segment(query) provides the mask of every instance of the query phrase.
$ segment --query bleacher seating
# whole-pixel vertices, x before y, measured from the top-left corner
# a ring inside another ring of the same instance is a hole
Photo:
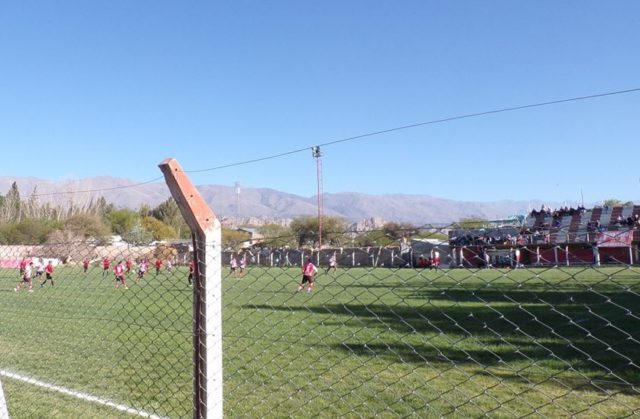
[[[595,242],[598,230],[588,228],[588,224],[594,226],[598,223],[601,231],[612,231],[631,228],[628,226],[617,222],[619,216],[626,221],[627,217],[632,217],[636,214],[640,214],[640,205],[632,206],[598,207],[580,212],[553,217],[544,213],[536,213],[535,217],[531,216],[526,219],[525,227],[532,231],[539,231],[542,237],[549,235],[552,244]],[[634,241],[640,241],[640,230],[639,226],[634,226]]]

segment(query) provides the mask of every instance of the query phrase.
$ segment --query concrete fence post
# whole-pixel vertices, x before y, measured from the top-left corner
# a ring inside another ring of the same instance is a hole
[[[192,233],[194,252],[195,275],[193,287],[193,386],[193,418],[223,418],[222,311],[221,232],[221,224],[175,159],[165,159],[159,166],[164,175],[166,183]]]

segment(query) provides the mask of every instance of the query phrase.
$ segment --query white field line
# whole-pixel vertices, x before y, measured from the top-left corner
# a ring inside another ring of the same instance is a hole
[[[163,417],[147,412],[143,410],[134,408],[86,393],[51,384],[32,378],[8,371],[0,369],[0,376],[1,376],[31,384],[45,389],[57,392],[86,401],[110,407],[118,410],[124,412],[140,416],[141,417],[155,419],[164,419]]]
[[[0,383],[0,419],[9,419],[10,417],[8,413],[8,409],[6,403],[3,390],[1,380]]]

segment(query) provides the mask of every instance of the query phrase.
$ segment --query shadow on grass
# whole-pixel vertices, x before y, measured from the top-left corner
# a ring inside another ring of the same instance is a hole
[[[534,382],[545,381],[554,382],[576,390],[588,388],[597,391],[613,391],[640,396],[640,316],[640,296],[632,292],[558,291],[531,292],[510,290],[496,291],[453,289],[434,291],[414,289],[410,298],[397,305],[347,303],[313,305],[312,301],[300,306],[246,306],[247,309],[281,310],[310,312],[322,315],[321,325],[340,326],[356,330],[346,342],[328,343],[333,349],[361,356],[385,358],[394,363],[400,362],[427,365],[453,365],[492,369],[483,373],[519,381]],[[377,331],[375,339],[357,336],[363,328],[369,332]]]

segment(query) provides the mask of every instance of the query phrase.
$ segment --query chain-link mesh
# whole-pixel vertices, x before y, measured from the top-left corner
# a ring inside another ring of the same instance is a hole
[[[321,252],[263,246],[223,253],[224,274],[225,412],[232,417],[415,417],[540,416],[623,417],[640,415],[640,279],[636,241],[622,247],[606,245],[605,238],[567,242],[577,224],[553,229],[551,240],[536,242],[527,224],[513,232],[487,227],[479,234],[453,227],[420,231],[426,239],[402,240],[384,246],[323,248]],[[312,288],[303,282],[303,269],[308,260],[318,268]],[[638,236],[635,227],[617,229]],[[450,237],[442,239],[443,232],[451,232]],[[593,259],[599,252],[601,263]]]
[[[104,246],[86,242],[66,242],[35,246],[0,246],[0,372],[9,412],[12,418],[57,417],[189,417],[192,410],[192,291],[188,282],[189,246],[152,246],[134,247],[122,243]]]
[[[250,247],[228,242],[221,258],[223,273],[222,313],[224,374],[224,412],[227,417],[466,417],[485,416],[508,417],[623,417],[640,415],[640,276],[637,226],[609,223],[592,228],[593,213],[581,212],[576,223],[573,214],[532,216],[517,231],[490,228],[428,227],[389,238],[389,232],[336,232],[320,252],[309,248],[268,244],[295,242],[299,237],[270,238]],[[189,281],[190,243],[179,246],[105,247],[83,242],[29,247],[0,246],[0,331],[0,378],[12,417],[110,417],[127,416],[190,417],[193,413],[194,371],[193,296]],[[130,259],[133,264],[124,284],[115,287],[114,264]],[[22,279],[18,267],[22,259],[33,261],[33,293]],[[35,274],[41,257],[44,264],[53,261],[53,282]],[[194,274],[211,268],[209,258],[194,263]],[[139,282],[136,272],[145,259],[150,266]],[[104,271],[102,258],[108,257],[112,265]],[[85,273],[82,262],[86,257],[92,262]],[[164,262],[157,273],[154,261]],[[196,242],[196,252],[207,244]],[[357,242],[366,234],[366,245]]]

